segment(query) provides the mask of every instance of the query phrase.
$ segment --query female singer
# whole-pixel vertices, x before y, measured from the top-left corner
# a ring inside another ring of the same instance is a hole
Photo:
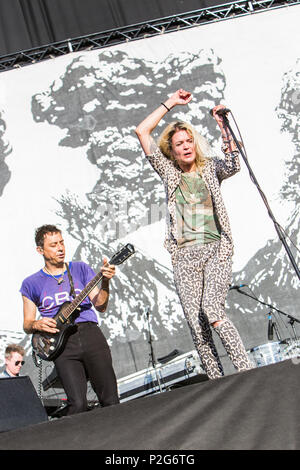
[[[209,146],[204,138],[187,122],[173,122],[164,129],[157,146],[151,135],[162,118],[176,106],[188,104],[192,98],[192,94],[180,88],[137,126],[136,132],[143,150],[152,166],[164,183],[168,210],[167,231],[165,246],[171,254],[176,289],[197,350],[208,377],[212,379],[225,375],[212,337],[211,326],[217,332],[227,353],[236,369],[242,372],[253,367],[237,330],[225,313],[225,301],[231,280],[233,244],[229,221],[220,190],[220,181],[235,174],[240,169],[238,151],[219,111],[224,105],[214,106],[213,115],[219,126],[223,140],[222,148],[226,159],[208,156]]]

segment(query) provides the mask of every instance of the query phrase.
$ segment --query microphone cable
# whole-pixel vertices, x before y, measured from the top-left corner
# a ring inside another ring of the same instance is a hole
[[[267,199],[264,193],[254,175],[250,167],[248,162],[249,162],[246,148],[238,125],[234,116],[234,115],[231,110],[227,110],[229,111],[231,115],[239,135],[239,138],[242,144],[244,150],[244,154],[246,162],[246,164],[250,177],[251,180],[257,188],[267,208],[267,209],[269,216],[275,225],[277,225],[282,230],[285,235],[290,241],[291,243],[300,254],[300,251],[293,241],[287,233],[285,229],[278,223],[273,214],[270,207]]]

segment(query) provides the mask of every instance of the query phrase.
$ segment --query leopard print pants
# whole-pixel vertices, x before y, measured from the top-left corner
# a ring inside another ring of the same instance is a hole
[[[217,253],[219,241],[207,244],[181,248],[178,252],[173,264],[175,285],[186,318],[191,331],[192,337],[205,371],[210,380],[225,375],[212,337],[211,325],[216,322],[221,322],[214,328],[219,336],[225,349],[235,368],[239,371],[247,370],[253,368],[239,334],[236,328],[226,315],[225,310],[225,301],[231,280],[232,268],[232,262],[231,258],[221,263],[218,258]]]

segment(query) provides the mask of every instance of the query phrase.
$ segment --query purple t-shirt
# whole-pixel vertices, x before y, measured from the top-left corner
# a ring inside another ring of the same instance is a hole
[[[56,315],[61,305],[66,301],[72,301],[73,299],[70,295],[70,284],[67,271],[64,272],[64,282],[59,285],[55,279],[50,275],[46,273],[42,270],[24,279],[20,290],[21,294],[31,300],[37,307],[42,316],[52,317]],[[85,262],[69,262],[69,268],[73,279],[75,294],[78,295],[88,283],[96,274]],[[87,321],[98,322],[97,317],[89,297],[87,297],[80,305],[81,309],[80,313],[75,322],[80,322]],[[61,276],[59,275],[55,278],[59,279]]]

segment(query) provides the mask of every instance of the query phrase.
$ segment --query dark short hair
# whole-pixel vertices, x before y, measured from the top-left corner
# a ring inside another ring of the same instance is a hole
[[[49,225],[44,225],[36,229],[35,234],[35,240],[36,246],[39,246],[43,248],[44,244],[44,239],[46,234],[51,233],[61,233],[61,230],[54,225],[51,225],[47,224]]]
[[[25,355],[25,351],[23,347],[21,345],[17,344],[8,344],[5,350],[5,358],[9,358],[13,352],[16,352],[23,356]]]

